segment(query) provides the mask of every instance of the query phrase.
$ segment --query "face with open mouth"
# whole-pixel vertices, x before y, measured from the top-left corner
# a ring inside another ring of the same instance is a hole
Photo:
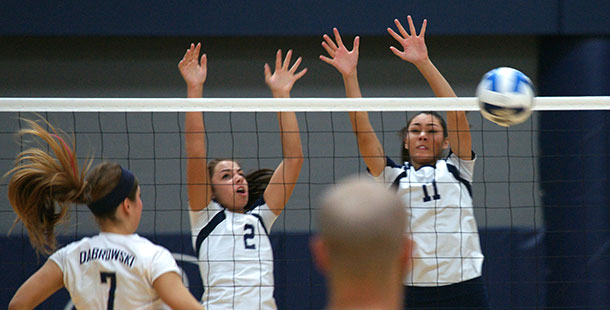
[[[421,113],[413,118],[408,127],[408,131],[404,142],[404,146],[409,152],[410,162],[416,169],[424,165],[433,164],[441,155],[443,150],[449,146],[448,138],[444,136],[443,128],[439,120],[436,116],[429,114]]]
[[[227,160],[226,161],[222,161],[217,164],[211,179],[214,198],[217,201],[224,207],[233,212],[242,212],[248,201],[248,184],[240,165],[233,161]]]

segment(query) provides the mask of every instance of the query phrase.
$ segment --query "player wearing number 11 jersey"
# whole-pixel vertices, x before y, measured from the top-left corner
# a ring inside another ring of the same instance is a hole
[[[402,132],[401,146],[404,166],[394,164],[386,155],[369,119],[368,112],[348,112],[359,150],[370,174],[378,180],[393,186],[399,192],[410,216],[406,229],[413,241],[413,248],[411,269],[405,277],[405,309],[489,309],[486,289],[481,277],[483,257],[480,247],[478,232],[473,213],[471,185],[475,156],[472,150],[472,141],[469,124],[464,111],[447,111],[447,122],[437,112],[424,112],[415,114],[408,122]],[[429,58],[424,38],[427,23],[425,19],[418,35],[412,17],[408,16],[409,31],[402,26],[398,19],[393,20],[399,33],[388,27],[388,32],[401,46],[403,50],[391,46],[390,50],[401,59],[415,65],[431,87],[436,97],[457,97],[450,85]],[[359,38],[355,37],[352,51],[347,50],[337,29],[333,29],[335,40],[324,34],[322,45],[329,55],[319,57],[334,67],[342,74],[348,97],[358,98],[362,97],[358,80],[357,67],[359,52]],[[449,149],[451,155],[445,159],[442,152]]]
[[[199,267],[205,287],[202,302],[206,309],[275,309],[276,305],[273,296],[273,256],[268,234],[274,221],[284,208],[293,191],[303,163],[303,156],[298,123],[294,112],[278,112],[278,117],[283,153],[283,160],[274,171],[253,173],[251,178],[245,176],[239,164],[231,159],[220,159],[207,162],[206,157],[205,127],[202,112],[187,112],[185,118],[185,136],[187,156],[187,184],[193,245],[199,260]],[[207,59],[205,54],[199,58],[201,44],[192,44],[178,65],[187,86],[187,97],[192,98],[202,97],[203,85],[207,75]],[[296,73],[301,57],[290,67],[291,50],[283,61],[281,51],[277,51],[274,74],[269,66],[265,64],[265,80],[275,97],[288,97],[294,82],[305,74],[305,70]]]

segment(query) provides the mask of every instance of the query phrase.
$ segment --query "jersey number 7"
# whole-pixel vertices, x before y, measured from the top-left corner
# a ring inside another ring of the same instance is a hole
[[[107,304],[107,310],[113,310],[114,308],[114,301],[116,286],[116,275],[115,273],[107,272],[100,272],[101,278],[101,283],[106,283],[110,280],[110,286]]]

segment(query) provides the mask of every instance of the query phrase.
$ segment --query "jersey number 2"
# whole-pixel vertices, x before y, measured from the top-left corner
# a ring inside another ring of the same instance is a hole
[[[114,308],[114,301],[116,286],[116,275],[115,273],[107,272],[100,272],[101,278],[101,283],[106,283],[110,280],[110,286],[107,305],[107,310],[113,310]]]
[[[437,185],[435,180],[432,181],[432,182],[434,193],[435,194],[431,197],[428,193],[428,190],[426,184],[422,185],[424,194],[423,202],[428,202],[432,200],[438,200],[441,198],[439,193],[438,192]]]
[[[254,231],[254,226],[250,224],[245,224],[244,229],[245,234],[244,235],[244,244],[246,249],[256,249],[255,244],[249,244],[248,241],[250,239],[254,239],[255,236]]]

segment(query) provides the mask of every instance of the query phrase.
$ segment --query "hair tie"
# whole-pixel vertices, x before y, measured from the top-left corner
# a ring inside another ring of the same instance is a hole
[[[87,205],[90,209],[95,215],[108,213],[108,212],[113,210],[126,198],[127,198],[133,188],[135,180],[135,176],[128,170],[121,167],[122,173],[119,182],[111,192],[105,196],[96,201]]]

